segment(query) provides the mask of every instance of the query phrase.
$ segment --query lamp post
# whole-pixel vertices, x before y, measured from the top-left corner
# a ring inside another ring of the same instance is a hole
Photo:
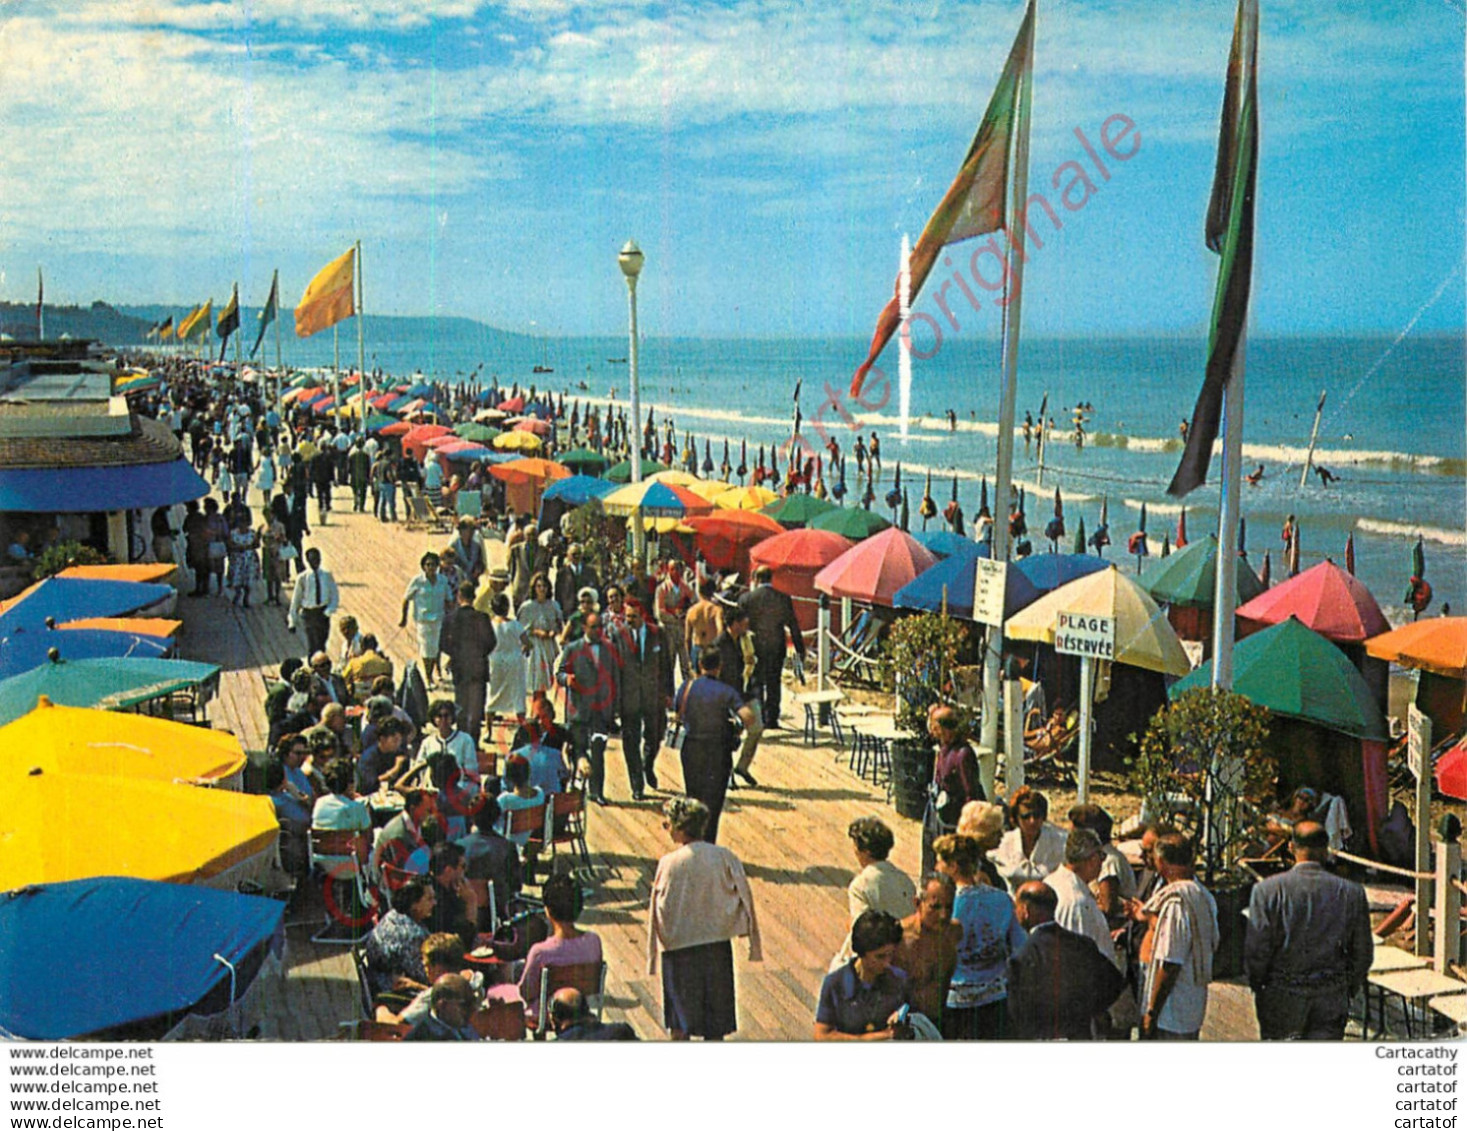
[[[644,262],[644,255],[635,242],[629,239],[618,255],[618,262],[626,280],[629,296],[629,322],[630,422],[629,434],[631,483],[642,482],[641,429],[639,391],[639,368],[636,284]],[[642,511],[640,507],[633,513],[633,560],[646,564],[646,542]]]

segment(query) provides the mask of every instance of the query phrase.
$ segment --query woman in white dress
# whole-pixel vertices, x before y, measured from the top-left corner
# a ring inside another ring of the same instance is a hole
[[[489,660],[489,694],[486,710],[491,725],[498,717],[523,718],[527,696],[528,659],[531,648],[530,640],[521,624],[511,617],[509,598],[502,593],[495,595],[490,604],[496,644]]]
[[[275,488],[276,480],[276,467],[272,458],[268,455],[261,460],[256,479],[256,487],[261,491],[263,499],[263,505],[268,505],[271,495]]]
[[[554,687],[554,669],[557,650],[557,639],[564,623],[559,605],[553,597],[549,580],[545,573],[538,571],[531,580],[531,597],[521,604],[517,612],[517,619],[531,640],[527,686],[527,693],[550,689]]]

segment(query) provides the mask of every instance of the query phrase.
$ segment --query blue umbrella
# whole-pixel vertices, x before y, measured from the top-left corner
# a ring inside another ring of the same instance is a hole
[[[542,501],[560,499],[574,507],[579,507],[594,499],[600,498],[616,489],[618,485],[602,479],[585,475],[577,475],[552,482],[541,495]]]
[[[1069,582],[1107,568],[1108,564],[1104,559],[1086,554],[1070,554],[1046,553],[1026,557],[1016,562],[1016,566],[1041,593],[1047,593]]]
[[[118,657],[161,658],[169,652],[173,643],[166,639],[123,632],[91,629],[56,629],[22,627],[0,637],[0,679],[16,676],[48,662],[50,650],[54,648],[63,660],[71,660]]]
[[[914,535],[917,541],[940,559],[961,555],[987,555],[974,540],[948,530],[922,531]]]
[[[173,597],[175,592],[169,585],[99,579],[51,577],[26,591],[0,616],[0,637],[20,627],[42,628],[49,617],[59,623],[89,617],[126,617],[161,604]]]
[[[943,605],[943,591],[946,586],[947,608],[949,615],[963,619],[971,619],[977,560],[989,557],[986,552],[952,556],[923,572],[894,595],[894,607],[941,612]],[[1010,616],[1037,600],[1043,595],[1029,580],[1020,568],[1021,563],[1008,563],[1005,593],[1005,618]]]
[[[118,877],[96,877],[61,883],[28,886],[0,896],[0,1031],[32,1040],[65,1040],[149,1020],[169,1026],[188,1012],[209,1015],[223,1012],[248,989],[270,953],[283,950],[283,902],[202,887]],[[66,993],[57,993],[57,974],[64,971]]]

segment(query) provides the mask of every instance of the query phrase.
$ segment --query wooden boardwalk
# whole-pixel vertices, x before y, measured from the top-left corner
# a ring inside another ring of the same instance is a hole
[[[721,839],[743,862],[752,885],[764,940],[764,961],[750,964],[744,941],[735,943],[739,1028],[736,1040],[809,1040],[821,980],[847,929],[845,889],[856,867],[846,828],[856,816],[880,815],[897,833],[893,862],[913,876],[919,867],[919,825],[896,815],[882,790],[856,777],[829,742],[810,749],[788,731],[762,743],[754,768],[762,787],[731,792],[721,827]],[[609,808],[591,807],[588,841],[601,879],[580,923],[601,936],[608,965],[607,1020],[626,1020],[644,1039],[664,1039],[658,978],[646,976],[647,902],[657,859],[672,848],[660,823],[660,797],[682,785],[676,756],[664,751],[657,767],[663,790],[641,803],[631,803],[618,742],[607,752]],[[259,593],[250,611],[236,608],[225,598],[179,599],[186,626],[181,652],[225,666],[220,699],[210,707],[213,722],[240,735],[253,755],[265,742],[262,676],[304,649],[304,637],[286,631],[283,610],[264,607]],[[327,525],[314,527],[305,544],[319,547],[341,590],[341,612],[355,614],[364,631],[375,633],[397,665],[410,660],[416,636],[397,627],[403,589],[424,550],[442,548],[450,535],[409,531],[348,510],[333,511]],[[317,893],[305,892],[293,904],[288,975],[270,1008],[265,1035],[291,1041],[335,1038],[339,1023],[357,1016],[355,975],[346,948],[314,945],[309,938],[321,922]],[[1217,985],[1204,1036],[1226,1039],[1257,1037],[1247,988]],[[336,504],[350,508],[349,492],[337,490]]]

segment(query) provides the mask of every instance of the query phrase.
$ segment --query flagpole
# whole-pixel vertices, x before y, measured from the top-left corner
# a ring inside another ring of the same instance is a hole
[[[1239,526],[1242,438],[1244,415],[1244,360],[1247,330],[1245,322],[1234,359],[1232,370],[1224,395],[1223,471],[1219,515],[1218,548],[1214,606],[1212,687],[1217,690],[1231,690],[1233,678],[1233,649],[1235,637],[1236,583],[1236,563]]]
[[[276,312],[274,320],[277,357],[276,374],[276,388],[277,410],[283,418],[283,403],[280,399],[284,392],[284,376],[281,331],[281,317],[279,308],[278,269],[275,269],[272,279],[272,293],[276,302]]]
[[[44,341],[45,337],[44,326],[44,296],[42,267],[38,265],[38,289],[37,312],[37,335],[38,341]]]
[[[365,375],[364,352],[364,307],[363,303],[364,287],[362,276],[362,245],[359,239],[356,243],[356,266],[357,304],[359,393],[360,425],[364,436],[367,416],[367,384]]]
[[[1327,390],[1320,393],[1305,461],[1301,473],[1299,484],[1299,489],[1303,489],[1312,466],[1312,461],[1317,441],[1317,437],[1322,415],[1322,411],[1326,400]]]
[[[1032,79],[1032,37],[1028,62],[1021,70],[1021,82],[1013,141],[1012,175],[1008,189],[1006,227],[1010,249],[1008,304],[1004,308],[1003,357],[1004,377],[999,410],[992,555],[994,561],[1007,562],[1011,548],[1007,508],[1012,484],[1013,440],[1023,289],[1024,245]],[[997,767],[1002,643],[1005,628],[1001,608],[999,622],[989,628],[984,668],[984,690],[980,737],[980,774],[987,797],[993,795]],[[1011,736],[1010,747],[1020,749]]]

